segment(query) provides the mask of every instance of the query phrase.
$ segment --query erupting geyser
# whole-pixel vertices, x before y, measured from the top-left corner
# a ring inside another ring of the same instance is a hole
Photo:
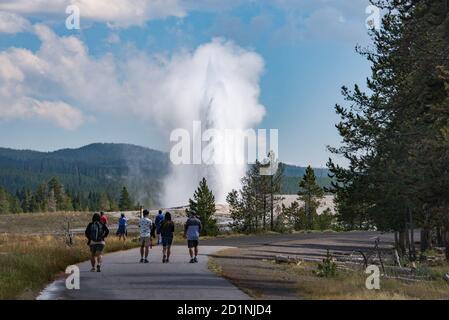
[[[218,152],[217,144],[222,154],[232,154],[237,158],[245,157],[245,150],[228,141],[216,142],[215,147],[211,146],[205,149],[206,142],[199,146],[193,146],[197,142],[205,139],[197,136],[208,129],[215,129],[220,132],[245,130],[255,127],[263,118],[266,109],[258,102],[260,90],[259,85],[260,76],[263,70],[263,60],[258,54],[243,49],[230,42],[226,42],[222,40],[215,40],[210,43],[199,47],[195,52],[174,59],[170,67],[177,67],[176,73],[172,74],[170,91],[173,95],[166,98],[172,101],[170,118],[164,117],[164,129],[171,128],[170,133],[177,129],[187,130],[190,134],[190,149],[182,152],[201,149],[201,154],[190,154],[191,164],[172,165],[170,176],[165,179],[162,203],[165,206],[176,206],[186,204],[197,186],[200,179],[206,177],[218,203],[224,203],[228,192],[240,186],[240,179],[245,174],[246,162],[208,165],[204,160]],[[193,130],[196,125],[201,126],[201,130]]]

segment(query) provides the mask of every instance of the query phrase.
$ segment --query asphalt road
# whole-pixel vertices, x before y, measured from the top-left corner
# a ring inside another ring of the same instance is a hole
[[[155,247],[150,251],[149,264],[139,264],[140,256],[139,249],[134,249],[127,251],[108,254],[104,257],[102,273],[90,272],[90,262],[85,262],[78,265],[80,269],[80,290],[66,290],[65,279],[58,280],[47,287],[39,296],[37,300],[164,300],[245,300],[251,298],[227,281],[208,270],[207,261],[207,256],[227,248],[219,246],[204,246],[200,247],[199,263],[190,264],[186,246],[173,246],[170,263],[166,264],[162,263],[161,247]]]
[[[201,241],[199,264],[188,264],[189,258],[186,246],[173,246],[172,251],[172,257],[169,264],[162,264],[161,247],[156,247],[151,250],[148,264],[139,264],[140,255],[138,249],[108,254],[104,258],[102,273],[90,273],[90,262],[80,263],[80,290],[66,290],[64,278],[53,283],[44,290],[38,299],[75,299],[79,300],[96,299],[137,299],[141,300],[150,299],[208,300],[212,299],[227,300],[249,299],[250,297],[226,280],[208,270],[207,261],[209,256],[229,247],[245,248],[260,258],[264,258],[278,254],[301,254],[307,256],[323,256],[327,249],[348,251],[361,246],[365,248],[370,247],[374,244],[374,238],[380,236],[381,244],[390,245],[393,240],[393,234],[383,234],[376,232],[349,232],[345,233],[319,233],[276,235],[263,235],[219,238]]]

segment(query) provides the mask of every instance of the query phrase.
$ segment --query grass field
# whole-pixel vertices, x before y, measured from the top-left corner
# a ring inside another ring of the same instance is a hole
[[[67,226],[67,222],[70,221],[71,228],[85,228],[92,218],[92,213],[74,212],[56,212],[52,213],[34,213],[12,214],[2,214],[0,221],[0,233],[15,234],[37,235],[52,234],[63,232],[63,228]],[[109,223],[113,224],[117,223],[117,219],[113,217],[109,217]]]

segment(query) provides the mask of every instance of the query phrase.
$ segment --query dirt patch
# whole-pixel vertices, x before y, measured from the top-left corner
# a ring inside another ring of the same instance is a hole
[[[281,267],[274,265],[268,263],[269,256],[260,256],[251,252],[250,249],[244,249],[236,248],[222,251],[217,254],[210,257],[213,261],[213,265],[218,265],[221,275],[249,295],[257,299],[277,300],[294,299],[300,298],[297,293],[297,289],[295,275],[286,273]]]

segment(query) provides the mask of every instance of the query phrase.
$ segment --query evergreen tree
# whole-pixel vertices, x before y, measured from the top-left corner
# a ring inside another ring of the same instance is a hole
[[[108,196],[104,191],[102,194],[101,192],[99,203],[100,207],[100,211],[110,211],[111,207],[110,201]],[[129,198],[129,195],[128,196]]]
[[[9,196],[7,192],[2,188],[0,188],[0,214],[9,213],[10,213],[10,205]]]
[[[202,231],[202,235],[217,235],[219,230],[214,215],[216,211],[215,202],[215,198],[212,192],[209,188],[207,184],[207,180],[203,177],[199,184],[199,186],[193,195],[193,199],[189,199],[189,203],[190,209],[194,211],[198,214],[203,226]]]
[[[388,231],[392,230],[399,233],[397,246],[403,254],[407,248],[412,259],[414,255],[413,229],[416,225],[422,227],[421,246],[422,253],[431,246],[431,230],[444,230],[449,238],[449,179],[447,175],[449,136],[449,117],[447,111],[449,103],[449,61],[446,56],[449,51],[449,9],[447,1],[405,1],[384,0],[372,1],[386,11],[381,30],[372,32],[374,50],[359,50],[372,64],[372,76],[367,82],[370,94],[363,93],[357,85],[353,91],[343,88],[343,94],[350,105],[347,109],[336,105],[336,111],[342,119],[337,126],[344,143],[342,147],[329,149],[334,153],[344,156],[349,162],[347,169],[336,165],[330,160],[328,165],[336,181],[333,186],[339,217],[347,226],[358,224],[362,228],[369,228],[373,225],[380,230]]]
[[[119,203],[119,207],[120,211],[125,211],[132,210],[133,208],[132,201],[126,187],[123,187],[120,197]]]
[[[255,232],[266,228],[267,224],[267,217],[270,224],[272,231],[275,227],[274,208],[276,207],[276,203],[282,199],[277,195],[280,191],[284,168],[282,164],[280,164],[277,172],[273,177],[260,175],[260,163],[258,162],[248,168],[246,175],[242,179],[242,187],[239,191],[233,190],[227,195],[227,201],[230,207],[231,218],[233,219],[232,226],[234,230],[245,232]]]
[[[316,210],[321,202],[318,201],[324,197],[324,191],[316,182],[315,174],[311,166],[308,166],[302,180],[300,181],[299,186],[300,189],[298,193],[299,197],[298,200],[303,201],[304,205],[304,211],[307,218],[307,222],[306,229],[313,229],[314,225],[314,220],[317,214]]]

